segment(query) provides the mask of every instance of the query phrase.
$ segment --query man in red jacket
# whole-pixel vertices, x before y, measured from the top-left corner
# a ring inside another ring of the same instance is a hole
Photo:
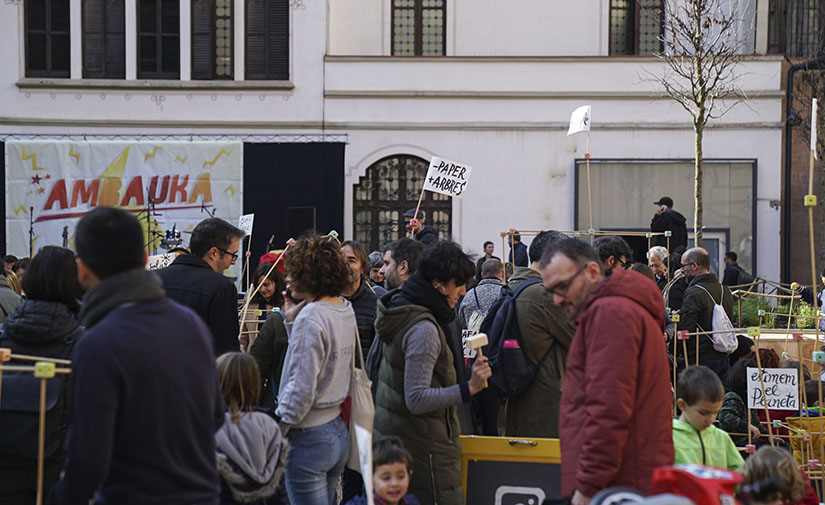
[[[540,265],[543,283],[556,304],[566,309],[577,324],[577,330],[569,351],[561,401],[559,429],[562,457],[562,492],[564,496],[573,495],[572,505],[587,505],[597,491],[614,486],[625,486],[649,493],[653,468],[673,464],[674,458],[671,431],[672,397],[668,375],[668,363],[663,339],[664,309],[661,294],[653,281],[635,272],[616,269],[607,278],[603,274],[598,256],[590,246],[580,240],[569,239],[557,242],[545,251]]]

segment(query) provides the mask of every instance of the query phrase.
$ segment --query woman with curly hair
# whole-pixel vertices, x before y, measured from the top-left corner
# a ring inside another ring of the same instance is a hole
[[[285,484],[291,505],[310,505],[333,504],[337,503],[337,486],[349,455],[349,432],[339,409],[349,393],[352,361],[357,337],[355,316],[350,302],[340,296],[349,283],[349,271],[337,244],[324,238],[310,237],[299,240],[291,249],[286,259],[287,293],[285,304],[286,328],[290,339],[280,382],[278,406],[276,412],[291,448],[286,467]],[[302,301],[295,304],[290,298]]]
[[[461,484],[459,426],[457,406],[471,401],[471,397],[486,387],[486,380],[492,374],[485,358],[475,359],[469,381],[459,383],[451,342],[460,341],[460,336],[454,334],[451,323],[455,317],[454,307],[465,292],[465,283],[475,275],[475,265],[456,243],[438,242],[425,249],[419,258],[417,271],[397,290],[388,293],[379,299],[376,324],[377,338],[382,342],[382,356],[378,376],[376,399],[375,432],[385,436],[392,435],[400,437],[413,457],[413,470],[409,489],[423,505],[459,505],[464,502]]]

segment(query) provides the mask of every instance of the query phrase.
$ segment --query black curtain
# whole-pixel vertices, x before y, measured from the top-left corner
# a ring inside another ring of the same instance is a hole
[[[244,195],[243,214],[255,213],[250,269],[254,271],[260,256],[266,252],[266,244],[274,234],[276,248],[282,249],[290,237],[290,233],[297,234],[296,230],[303,231],[304,219],[315,209],[315,228],[318,233],[325,234],[335,229],[343,241],[344,205],[344,143],[245,143],[243,157],[244,183]]]

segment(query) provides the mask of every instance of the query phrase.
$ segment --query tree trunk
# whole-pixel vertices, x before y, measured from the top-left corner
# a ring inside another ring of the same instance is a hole
[[[695,247],[702,247],[703,243],[703,201],[702,197],[703,185],[703,151],[702,146],[704,125],[699,122],[694,122],[695,144],[695,158],[694,189],[694,203],[695,207],[694,216]]]

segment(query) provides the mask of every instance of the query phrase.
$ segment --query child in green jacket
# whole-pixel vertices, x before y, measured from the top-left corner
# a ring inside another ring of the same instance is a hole
[[[677,395],[677,405],[682,413],[678,419],[673,419],[673,439],[675,458],[674,464],[693,463],[733,470],[738,470],[744,462],[729,435],[712,425],[723,403],[724,389],[716,373],[702,365],[687,368],[679,376],[676,389]]]

